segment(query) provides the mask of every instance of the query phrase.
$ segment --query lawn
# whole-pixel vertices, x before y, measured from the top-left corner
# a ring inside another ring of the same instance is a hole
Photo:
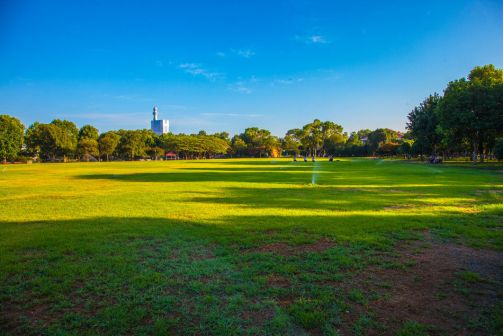
[[[332,162],[292,162],[282,159],[236,159],[224,160],[7,165],[0,168],[0,335],[144,334],[165,335],[308,335],[451,335],[456,334],[497,335],[503,332],[502,280],[503,268],[503,165],[471,167],[467,164],[428,165],[423,163],[372,159],[343,159]]]

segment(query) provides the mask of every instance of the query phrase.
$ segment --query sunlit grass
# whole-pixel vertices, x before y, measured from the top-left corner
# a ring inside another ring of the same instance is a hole
[[[467,245],[503,250],[503,174],[497,170],[469,169],[464,167],[438,166],[399,161],[356,159],[343,159],[337,162],[295,163],[285,159],[268,160],[237,159],[201,161],[82,163],[2,166],[0,170],[0,297],[9,313],[17,318],[18,332],[51,332],[84,330],[110,334],[152,332],[157,329],[180,333],[181,328],[197,333],[206,328],[216,334],[223,330],[248,330],[249,334],[274,333],[283,334],[296,328],[327,323],[348,302],[335,286],[312,285],[318,281],[339,281],[343,270],[352,267],[363,267],[362,251],[389,248],[398,237],[413,237],[425,229]],[[294,245],[312,243],[325,237],[340,245],[323,253],[324,259],[308,255],[301,258],[242,252],[265,244],[278,242]],[[288,289],[271,287],[267,282],[272,273],[296,280]],[[30,322],[27,310],[41,309],[42,322]],[[283,306],[284,297],[295,297],[290,307]],[[259,318],[253,318],[256,310],[267,312]]]

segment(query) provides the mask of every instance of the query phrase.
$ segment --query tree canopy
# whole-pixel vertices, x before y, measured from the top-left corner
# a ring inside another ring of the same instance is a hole
[[[0,158],[4,161],[15,159],[21,150],[23,144],[24,134],[24,125],[16,118],[6,115],[0,115]]]

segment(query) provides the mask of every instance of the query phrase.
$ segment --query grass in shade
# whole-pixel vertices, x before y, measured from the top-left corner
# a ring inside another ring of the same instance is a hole
[[[503,187],[503,166],[495,164],[472,166],[461,163],[438,165],[389,160],[343,159],[333,162],[292,162],[282,159],[233,159],[224,160],[13,165],[0,167],[0,334],[93,335],[145,334],[164,335],[288,335],[319,334],[334,335],[396,334],[400,335],[475,334],[496,335],[503,331],[502,313]]]

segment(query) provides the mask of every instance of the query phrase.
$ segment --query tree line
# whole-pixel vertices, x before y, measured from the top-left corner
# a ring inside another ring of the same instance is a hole
[[[471,156],[472,160],[483,162],[485,158],[494,156],[500,160],[503,159],[503,69],[498,69],[493,65],[477,66],[471,70],[467,77],[452,81],[448,84],[442,95],[435,93],[426,98],[422,103],[411,111],[408,116],[407,129],[413,142],[412,147],[421,156],[425,154],[435,156],[440,155],[444,157],[461,156]]]
[[[340,125],[329,121],[314,120],[301,128],[289,130],[283,138],[272,135],[269,130],[253,127],[248,128],[232,137],[226,132],[211,134],[201,131],[196,134],[170,134],[157,135],[149,129],[108,131],[100,134],[97,128],[91,125],[84,125],[79,129],[72,121],[56,119],[46,124],[36,122],[25,130],[23,124],[13,116],[1,115],[0,120],[1,129],[0,136],[0,156],[3,160],[36,159],[45,162],[53,162],[75,160],[87,161],[94,160],[111,160],[160,159],[167,153],[182,159],[194,159],[224,157],[278,157],[282,155],[337,156],[395,155],[403,152],[403,144],[407,142],[401,133],[390,129],[364,130],[347,134]]]
[[[429,155],[456,156],[471,156],[475,160],[483,161],[485,157],[493,156],[503,160],[503,70],[490,65],[474,68],[467,77],[449,83],[443,95],[432,94],[408,114],[407,132],[403,133],[387,128],[365,129],[349,133],[344,131],[342,126],[334,122],[316,120],[299,128],[288,130],[282,138],[272,135],[269,130],[251,127],[232,137],[226,132],[211,134],[201,131],[195,134],[164,134],[159,136],[149,130],[120,130],[101,133],[93,125],[84,125],[79,129],[72,121],[56,119],[47,124],[35,122],[26,129],[17,118],[0,114],[0,157],[4,162],[22,159],[36,159],[47,162],[75,160],[113,160],[160,159],[168,152],[170,157],[193,159],[224,157],[277,157],[283,155],[328,156],[393,156],[400,155],[408,157]]]

